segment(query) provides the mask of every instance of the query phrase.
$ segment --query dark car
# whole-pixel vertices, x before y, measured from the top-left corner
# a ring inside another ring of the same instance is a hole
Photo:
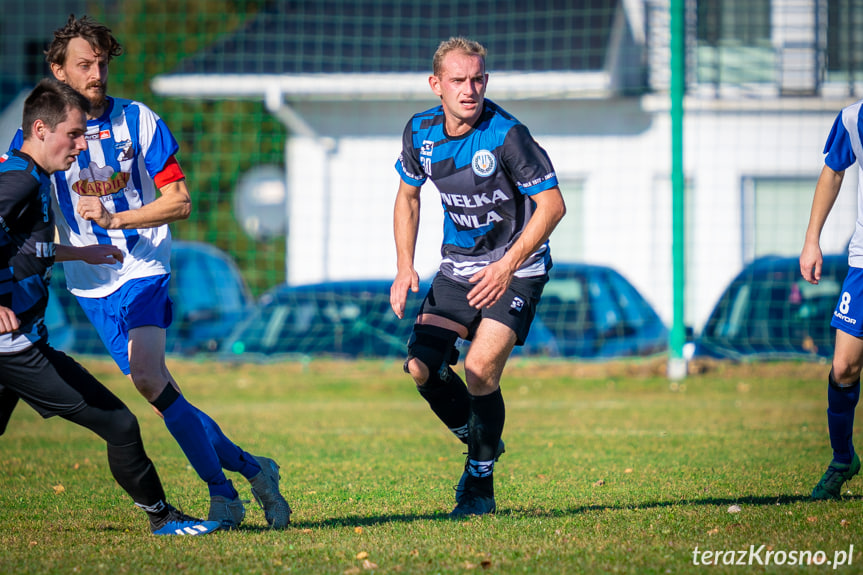
[[[230,257],[216,247],[203,243],[174,240],[172,244],[170,296],[174,303],[172,325],[167,331],[166,349],[169,353],[190,354],[216,350],[221,342],[250,311],[252,301],[247,287],[236,265]],[[54,265],[48,312],[46,318],[52,345],[70,353],[100,355],[108,353],[97,333],[73,295],[65,289],[65,277],[62,265]]]
[[[535,320],[521,353],[528,355],[541,355],[589,359],[606,359],[619,357],[652,355],[667,350],[669,333],[666,326],[653,308],[628,280],[612,268],[599,265],[555,262],[549,273],[549,280],[544,289]]]
[[[338,357],[404,357],[413,322],[429,283],[424,282],[418,295],[409,294],[403,321],[396,318],[389,305],[390,279],[328,282],[298,286],[280,286],[263,296],[254,314],[239,326],[223,349],[231,358],[241,354],[303,356],[324,355]],[[608,267],[580,264],[555,264],[528,339],[515,353],[523,355],[590,358],[604,358],[651,354],[667,349],[668,330],[653,309],[621,275]],[[468,344],[463,344],[462,357]]]
[[[700,336],[695,342],[694,357],[706,357],[740,359],[826,358],[832,356],[835,332],[830,323],[848,268],[848,254],[824,255],[821,279],[818,285],[810,284],[801,277],[798,257],[764,257],[751,262],[726,288],[708,319]]]
[[[403,357],[421,300],[418,296],[409,297],[403,320],[398,320],[391,308],[389,299],[391,280],[358,280],[328,282],[295,286],[280,285],[262,296],[254,313],[236,329],[223,348],[229,357],[244,354],[264,356],[326,356],[350,358],[367,357]]]

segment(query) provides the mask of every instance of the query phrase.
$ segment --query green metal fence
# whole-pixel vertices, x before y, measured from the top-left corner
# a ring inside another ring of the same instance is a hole
[[[863,0],[635,0],[421,2],[417,0],[171,0],[35,0],[3,7],[0,24],[0,113],[47,72],[40,52],[70,12],[90,15],[110,26],[126,50],[112,63],[109,93],[143,101],[163,117],[180,143],[179,159],[188,177],[194,204],[191,219],[171,225],[175,237],[209,243],[232,255],[255,297],[282,283],[392,277],[395,261],[391,235],[392,202],[397,184],[392,166],[399,152],[401,131],[410,114],[436,104],[425,83],[436,43],[452,35],[469,35],[488,46],[489,96],[526,123],[554,160],[570,212],[551,240],[555,259],[607,265],[622,273],[658,312],[672,333],[672,355],[680,355],[687,326],[698,336],[727,285],[750,262],[765,255],[795,256],[801,247],[814,185],[821,167],[821,149],[836,113],[860,94],[860,59],[852,24],[863,18]],[[261,165],[284,170],[286,191],[282,229],[260,236],[240,221],[235,196],[242,177]],[[841,254],[854,227],[854,192],[845,190],[824,234],[823,250]],[[433,272],[440,240],[438,199],[424,195],[429,231],[418,244],[418,266],[425,276]]]

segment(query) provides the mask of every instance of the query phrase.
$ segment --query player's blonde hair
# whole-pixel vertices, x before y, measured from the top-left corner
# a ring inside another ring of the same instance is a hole
[[[440,77],[442,70],[442,63],[445,56],[452,52],[460,52],[469,55],[479,55],[482,59],[484,70],[485,66],[485,59],[487,52],[486,48],[478,42],[460,36],[454,37],[440,43],[433,57],[433,72],[434,76]]]

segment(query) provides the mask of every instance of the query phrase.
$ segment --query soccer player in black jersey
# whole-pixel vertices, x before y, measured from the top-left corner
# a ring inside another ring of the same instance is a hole
[[[435,414],[468,448],[468,457],[456,490],[456,505],[450,516],[457,517],[493,513],[496,508],[493,477],[494,463],[503,451],[504,403],[500,388],[500,377],[513,347],[524,343],[552,263],[547,239],[566,212],[552,163],[525,126],[485,96],[488,77],[485,68],[486,49],[475,41],[458,37],[441,43],[434,56],[429,85],[442,104],[413,116],[405,128],[401,155],[395,166],[401,178],[394,209],[394,231],[397,255],[397,274],[391,288],[390,303],[398,318],[403,316],[408,292],[418,292],[419,279],[413,263],[419,223],[421,186],[430,178],[439,190],[445,214],[441,265],[416,319],[404,367]],[[465,381],[452,370],[459,356],[455,344],[459,338],[472,342],[464,360]]]
[[[71,358],[48,345],[44,319],[51,268],[55,260],[54,221],[51,206],[51,173],[66,170],[87,145],[84,136],[89,102],[72,88],[47,78],[37,85],[25,101],[23,115],[23,141],[20,147],[0,157],[0,435],[5,431],[10,415],[20,398],[45,418],[56,415],[89,429],[106,441],[109,466],[116,481],[149,516],[151,532],[157,535],[202,535],[218,529],[220,524],[214,521],[204,521],[183,514],[165,501],[165,494],[156,470],[144,449],[137,420],[125,404]],[[110,264],[122,259],[122,253],[114,246],[93,245],[75,248],[56,246],[56,260],[80,259],[91,264]]]

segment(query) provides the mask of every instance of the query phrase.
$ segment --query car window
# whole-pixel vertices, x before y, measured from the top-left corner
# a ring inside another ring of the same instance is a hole
[[[588,287],[591,298],[593,323],[599,333],[606,337],[614,337],[622,323],[623,317],[621,313],[609,284],[602,278],[598,276],[594,276],[589,280]]]
[[[616,296],[616,301],[626,324],[635,327],[640,327],[647,321],[649,312],[643,299],[636,291],[633,286],[629,283],[620,275],[614,272],[608,272],[607,277],[612,289]]]
[[[390,308],[388,286],[371,289],[356,288],[284,291],[274,300],[259,307],[258,314],[244,324],[231,348],[234,353],[330,354],[352,356],[388,356],[403,355],[414,319],[407,314],[405,320],[398,320]]]
[[[538,309],[538,314],[547,328],[555,333],[560,334],[566,331],[584,331],[590,328],[588,293],[588,288],[584,277],[580,275],[561,278],[551,278],[544,288]]]
[[[825,265],[819,285],[808,284],[800,275],[796,259],[789,262],[779,262],[749,271],[736,279],[723,295],[705,327],[705,337],[720,341],[743,353],[759,352],[808,353],[828,354],[832,346],[830,319],[840,293],[846,266]]]

